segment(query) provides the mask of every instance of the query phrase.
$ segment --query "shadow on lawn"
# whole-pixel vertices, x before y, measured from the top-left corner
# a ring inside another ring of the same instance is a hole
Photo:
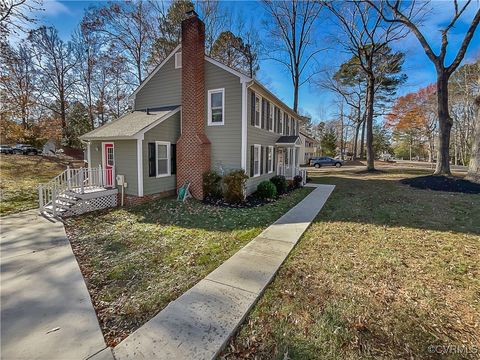
[[[173,225],[182,228],[227,232],[236,231],[258,231],[274,222],[290,209],[306,197],[313,190],[309,188],[303,188],[295,191],[287,195],[272,203],[256,207],[248,208],[231,208],[208,205],[196,200],[189,200],[185,203],[178,202],[175,198],[167,198],[128,208],[125,210],[130,214],[136,216],[139,222],[163,225]]]
[[[391,180],[377,179],[368,176],[369,174],[355,174],[355,178],[342,176],[342,173],[336,176],[313,177],[311,182],[336,185],[335,190],[315,221],[340,221],[366,223],[389,226],[395,226],[453,232],[480,234],[480,195],[453,193],[416,189],[402,183],[396,178]]]

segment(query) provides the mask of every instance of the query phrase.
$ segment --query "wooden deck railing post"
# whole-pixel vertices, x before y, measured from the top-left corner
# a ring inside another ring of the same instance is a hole
[[[84,168],[80,168],[80,182],[81,190],[81,194],[84,194]]]
[[[69,166],[67,166],[67,186],[68,190],[71,190],[71,170]]]
[[[43,189],[42,185],[39,185],[38,189],[39,195],[39,208],[40,212],[43,212],[44,210],[44,202],[43,193]]]
[[[101,188],[103,185],[103,176],[104,178],[101,165],[99,163],[98,168],[98,172],[99,184],[98,184]]]
[[[51,203],[53,215],[55,218],[56,214],[56,204],[57,190],[55,185],[52,190],[52,199]]]

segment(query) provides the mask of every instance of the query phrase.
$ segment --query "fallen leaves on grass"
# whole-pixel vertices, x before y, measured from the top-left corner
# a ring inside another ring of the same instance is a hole
[[[306,196],[312,189],[304,188],[297,190],[275,202],[260,207],[239,209],[212,206],[193,200],[184,203],[171,199],[162,199],[134,207],[111,209],[66,219],[66,230],[86,282],[108,346],[115,346],[130,333],[145,323],[170,302],[175,299],[217,267],[263,230]]]

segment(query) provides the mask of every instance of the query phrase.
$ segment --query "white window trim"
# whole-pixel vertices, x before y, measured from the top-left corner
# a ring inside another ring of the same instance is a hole
[[[254,167],[253,170],[253,177],[257,177],[260,176],[261,172],[261,145],[259,144],[254,144],[254,152],[253,161],[254,159],[252,166]],[[255,153],[257,150],[258,148],[258,165],[259,163],[258,169],[258,173],[255,172]]]
[[[171,144],[170,142],[160,141],[155,141],[155,151],[156,171],[156,178],[166,177],[171,176]],[[158,171],[159,170],[158,163],[158,145],[166,145],[167,147],[167,173],[165,174],[159,174]]]
[[[219,89],[214,89],[208,90],[208,126],[221,126],[225,124],[225,91],[224,87]],[[212,116],[211,99],[211,95],[216,93],[221,93],[222,95],[222,122],[212,122]]]
[[[182,68],[182,52],[179,52],[175,53],[175,69],[179,69]]]
[[[267,119],[270,120],[270,124],[271,128],[266,129],[271,132],[274,132],[274,127],[275,115],[274,117],[275,106],[272,101],[271,103],[270,101],[270,119]],[[268,121],[267,122],[268,125]]]
[[[271,156],[271,160],[270,165],[268,169],[268,174],[274,173],[273,172],[273,168],[274,168],[273,164],[274,160],[273,151],[273,146],[268,146],[267,161],[267,167],[268,165],[268,157]]]
[[[259,102],[259,111],[258,126],[256,123],[256,117],[254,120],[254,126],[257,128],[261,129],[262,115],[262,102],[263,100],[261,96],[257,94],[255,94],[255,102],[258,98]],[[255,117],[256,115],[256,107],[255,109]]]

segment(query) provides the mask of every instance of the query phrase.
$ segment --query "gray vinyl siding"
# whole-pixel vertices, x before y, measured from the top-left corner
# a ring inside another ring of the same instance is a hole
[[[212,169],[218,170],[223,169],[227,171],[241,168],[241,148],[242,88],[240,79],[236,76],[206,61],[205,64],[205,84],[206,100],[205,107],[206,111],[205,118],[205,131],[207,136],[211,143],[211,163]],[[224,89],[225,105],[225,114],[224,125],[212,126],[208,126],[208,90]]]
[[[167,141],[175,145],[180,135],[180,112],[178,112],[169,118],[145,133],[143,144],[143,167],[144,189],[144,195],[159,193],[176,189],[176,176],[172,175],[167,177],[149,177],[148,148],[148,143],[158,141]]]
[[[141,89],[135,96],[135,110],[142,110],[142,109],[177,105],[181,105],[181,93],[182,89],[181,82],[181,69],[175,69],[175,55],[173,55],[163,66]]]
[[[274,132],[262,128],[258,128],[252,125],[251,117],[252,115],[252,91],[248,89],[247,96],[247,169],[247,175],[250,176],[251,172],[251,149],[252,145],[257,144],[263,147],[274,146],[276,152],[275,142],[284,134],[276,133],[274,125]],[[266,169],[266,163],[265,156],[264,154],[263,174],[256,177],[250,177],[247,181],[247,194],[250,194],[255,191],[259,183],[270,178],[276,174],[276,164],[274,164],[274,172],[270,174],[267,174]],[[278,103],[274,100],[267,97],[267,100],[277,106]]]
[[[91,141],[91,156],[92,162],[91,167],[98,167],[98,165],[102,165],[102,142],[110,142],[114,143],[114,150],[115,172],[116,176],[120,174],[125,176],[125,180],[128,185],[125,191],[126,194],[131,195],[138,195],[138,186],[136,145],[136,140],[114,140],[112,141]]]

